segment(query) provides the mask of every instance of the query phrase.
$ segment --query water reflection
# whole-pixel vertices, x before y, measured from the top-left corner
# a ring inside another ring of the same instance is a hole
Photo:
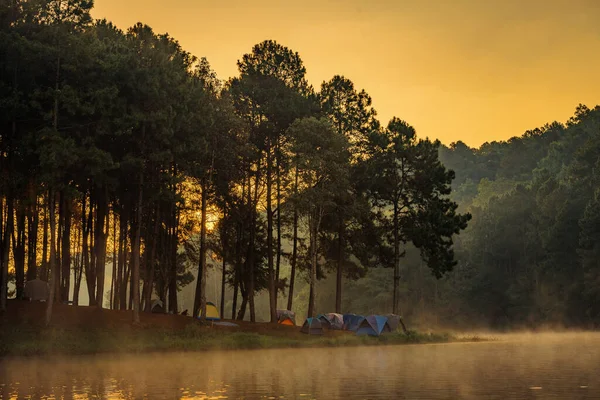
[[[584,334],[557,335],[543,335],[527,340],[486,343],[319,349],[303,349],[176,354],[150,354],[118,357],[110,356],[82,357],[63,359],[30,359],[2,360],[0,364],[0,394],[3,399],[239,399],[370,399],[387,398],[410,399],[585,399],[600,398],[600,335]]]

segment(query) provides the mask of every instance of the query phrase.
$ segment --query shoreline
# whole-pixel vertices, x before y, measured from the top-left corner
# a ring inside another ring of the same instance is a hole
[[[275,349],[324,348],[370,346],[478,342],[486,340],[475,336],[461,338],[445,333],[420,333],[411,331],[407,334],[396,332],[384,334],[378,337],[356,336],[353,332],[343,331],[331,331],[321,336],[311,336],[300,333],[305,338],[294,335],[290,337],[257,333],[253,332],[217,330],[197,324],[191,324],[183,330],[171,331],[156,329],[137,329],[130,331],[96,330],[70,330],[53,327],[40,329],[23,329],[19,327],[3,329],[0,335],[0,358],[52,356],[98,355],[107,354],[112,355],[131,354],[224,351]]]
[[[94,354],[131,354],[151,352],[200,352],[216,350],[242,350],[265,349],[344,347],[485,341],[476,335],[468,336],[446,332],[427,333],[414,331],[386,333],[378,337],[358,336],[352,331],[328,330],[322,335],[308,335],[300,332],[300,326],[290,326],[263,322],[233,321],[237,326],[231,327],[211,325],[187,316],[163,314],[140,313],[141,321],[139,325],[131,324],[131,311],[105,309],[87,306],[73,306],[58,304],[53,307],[53,320],[49,327],[43,326],[45,307],[43,303],[11,301],[5,315],[0,316],[0,357],[77,355]]]

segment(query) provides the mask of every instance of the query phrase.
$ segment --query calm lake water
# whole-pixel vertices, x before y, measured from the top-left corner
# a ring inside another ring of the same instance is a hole
[[[546,334],[524,337],[500,337],[494,342],[349,348],[303,349],[136,355],[121,357],[108,356],[78,357],[60,360],[42,359],[22,359],[0,360],[0,398],[5,399],[51,398],[76,399],[299,399],[600,399],[600,334],[576,334]]]

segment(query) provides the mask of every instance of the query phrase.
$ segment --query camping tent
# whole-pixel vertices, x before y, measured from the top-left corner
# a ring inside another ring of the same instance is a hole
[[[392,331],[396,331],[397,330],[400,325],[405,333],[406,329],[402,320],[401,316],[394,314],[389,314],[385,316],[388,318],[388,323]]]
[[[317,318],[307,318],[301,329],[301,332],[304,333],[314,335],[319,335],[323,334],[323,331],[321,323]]]
[[[214,303],[210,302],[206,302],[206,319],[209,320],[220,320],[220,318],[218,310]]]
[[[344,329],[354,331],[356,331],[361,323],[364,319],[364,317],[359,315],[353,314],[345,314],[343,315],[344,325]]]
[[[153,299],[151,303],[151,312],[154,313],[164,313],[165,311],[163,302],[159,299]]]
[[[390,326],[387,321],[387,317],[378,315],[372,315],[365,318],[360,324],[356,332],[357,335],[362,336],[360,335],[378,336],[382,334],[382,333],[391,332]]]
[[[24,290],[24,296],[31,301],[47,301],[49,294],[49,286],[47,282],[39,279],[34,279],[26,282]]]
[[[278,324],[290,326],[295,326],[295,324],[293,320],[289,317],[285,316],[283,316],[278,320]]]
[[[320,315],[317,315],[316,319],[319,320],[323,329],[332,329],[331,326],[329,319],[323,314],[318,314]]]
[[[277,315],[278,323],[284,325],[296,326],[295,325],[295,313],[289,310],[277,310]]]
[[[321,314],[318,318],[327,329],[338,330],[342,330],[344,326],[343,314],[331,313]]]

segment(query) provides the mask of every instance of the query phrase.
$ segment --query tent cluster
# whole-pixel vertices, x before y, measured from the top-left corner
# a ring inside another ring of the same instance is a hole
[[[316,335],[323,334],[324,330],[347,330],[355,332],[359,335],[379,336],[384,333],[392,332],[397,330],[401,323],[404,331],[405,329],[400,316],[392,314],[386,315],[371,315],[366,317],[354,314],[343,314],[329,313],[319,315],[315,318],[307,318],[301,329],[303,333]]]

